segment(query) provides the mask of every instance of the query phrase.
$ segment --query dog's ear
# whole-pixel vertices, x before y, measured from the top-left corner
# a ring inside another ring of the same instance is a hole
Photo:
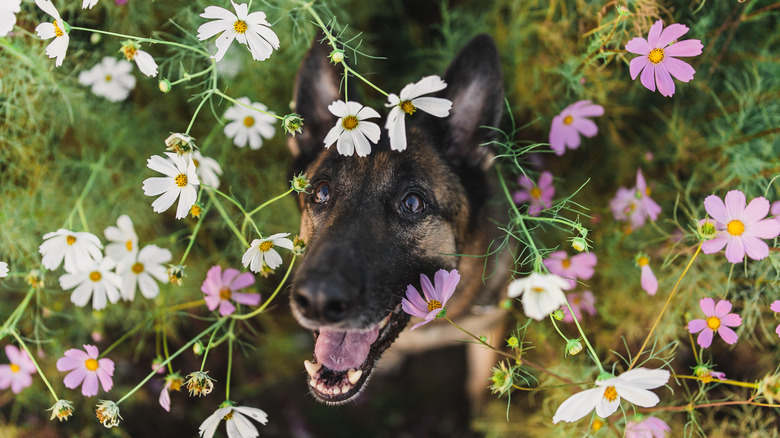
[[[293,100],[295,106],[294,111],[302,116],[304,122],[302,132],[294,137],[288,137],[288,146],[294,158],[293,169],[295,173],[304,171],[308,164],[324,149],[323,140],[331,128],[335,125],[337,118],[327,108],[333,101],[341,99],[340,86],[342,74],[342,67],[331,64],[329,56],[332,50],[323,34],[319,33],[315,38],[310,48],[303,59],[296,78]]]
[[[439,120],[439,134],[443,140],[442,146],[446,157],[456,165],[473,165],[486,166],[490,155],[490,149],[481,145],[493,139],[496,132],[483,126],[498,127],[504,104],[503,80],[498,52],[493,39],[484,33],[473,38],[457,55],[448,68],[444,77],[447,87],[442,93],[442,97],[449,99],[453,104],[449,117]]]

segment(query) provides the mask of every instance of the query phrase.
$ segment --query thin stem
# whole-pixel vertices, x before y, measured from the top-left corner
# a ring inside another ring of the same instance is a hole
[[[210,57],[210,54],[200,49],[190,46],[170,41],[158,40],[157,39],[140,37],[129,35],[94,29],[78,27],[76,26],[70,26],[71,30],[76,30],[101,34],[122,38],[125,38],[137,41],[142,43],[147,42],[177,47],[189,50],[200,54],[206,57]]]
[[[228,215],[224,208],[219,201],[215,198],[213,192],[209,191],[209,195],[215,206],[223,218],[226,222],[228,226],[235,234],[239,239],[245,247],[249,247],[250,245],[236,227],[235,225]]]
[[[567,299],[566,301],[566,305],[568,309],[583,340],[592,358],[598,367],[602,375],[605,371],[602,366],[595,351],[589,341],[582,328],[579,323],[579,322]]]
[[[0,329],[0,340],[7,334],[14,330],[17,323],[19,319],[20,319],[36,290],[35,286],[31,288],[23,300],[12,313]]]
[[[534,264],[534,270],[536,271],[541,265],[541,255],[523,220],[524,216],[519,211],[515,203],[513,202],[512,197],[502,175],[500,164],[496,164],[496,168],[499,182],[516,216],[516,220],[520,225],[524,234],[526,235],[528,244],[535,255]]]
[[[212,95],[217,90],[213,89],[208,91],[207,91],[205,95],[197,107],[193,115],[192,116],[187,128],[184,134],[188,135],[201,109],[206,102]]]
[[[28,355],[30,359],[33,363],[38,373],[50,392],[56,403],[59,399],[59,398],[38,364],[31,352],[29,350],[25,343],[18,334],[15,329],[11,329],[10,332]]]
[[[187,82],[193,79],[207,74],[211,72],[214,68],[214,63],[207,68],[197,73],[192,74],[184,73],[182,78],[170,83],[171,86],[174,86],[184,82]]]
[[[199,231],[205,217],[210,207],[212,202],[210,200],[205,207],[196,224],[190,237],[189,242],[185,250],[179,263],[179,265],[183,265],[189,252],[194,244],[195,238]]]
[[[200,370],[200,372],[203,372],[208,354],[213,344],[213,340],[218,330],[214,330],[209,338],[209,342],[204,353]],[[226,318],[221,318],[220,320],[220,324],[226,320]]]
[[[154,316],[149,316],[143,321],[139,323],[129,331],[124,334],[107,348],[100,354],[99,359],[105,356],[116,347],[126,340],[128,338],[134,334],[148,323]]]
[[[275,114],[255,107],[241,102],[222,92],[218,89],[213,89],[213,93],[235,104],[261,113],[275,118],[279,120],[283,120],[283,117]]]
[[[283,198],[294,191],[292,188],[287,191],[265,202],[247,214],[249,216],[251,216],[258,212],[264,208],[268,205],[277,201]]]
[[[632,361],[627,371],[632,369],[641,355],[658,325],[676,292],[681,282],[701,250],[701,244],[699,244],[696,251],[689,262],[681,275],[678,279],[674,287],[652,327],[635,357]]]
[[[562,333],[558,327],[554,317],[553,314],[550,314],[550,319],[555,329],[562,338],[567,342],[570,340]]]
[[[97,163],[94,165],[87,181],[79,196],[74,203],[74,207],[70,211],[65,223],[68,228],[71,229],[73,215],[79,210],[81,204],[94,183],[98,170],[102,168],[105,161],[108,156],[113,151],[113,145],[119,142],[116,142],[105,152],[101,156]],[[83,211],[79,213],[82,215],[82,222],[87,222],[83,217]]]
[[[232,371],[233,345],[234,339],[234,335],[233,331],[235,323],[235,320],[232,320],[229,328],[228,353],[228,359],[226,381],[226,387],[225,391],[226,395],[226,401],[230,400],[229,393],[230,395],[230,387]]]
[[[701,381],[705,383],[710,383],[710,382],[730,385],[748,388],[754,389],[758,389],[759,385],[758,383],[751,383],[726,379],[722,380],[713,378],[709,376],[703,377],[688,375],[681,375],[673,374],[672,376],[676,378],[695,380]]]
[[[270,297],[264,302],[262,306],[255,310],[247,314],[239,315],[231,315],[231,318],[241,320],[245,320],[253,317],[263,312],[272,301],[282,288],[285,283],[291,272],[296,259],[295,256],[291,261],[286,272],[284,276]]]

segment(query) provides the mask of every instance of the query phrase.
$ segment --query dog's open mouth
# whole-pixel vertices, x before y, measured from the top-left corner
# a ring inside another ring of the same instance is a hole
[[[326,403],[338,404],[348,401],[358,394],[370,375],[375,363],[381,355],[393,342],[404,328],[410,319],[409,315],[402,311],[400,304],[378,323],[369,329],[358,331],[344,331],[325,329],[314,331],[315,341],[314,360],[303,362],[309,375],[309,384],[312,394]]]

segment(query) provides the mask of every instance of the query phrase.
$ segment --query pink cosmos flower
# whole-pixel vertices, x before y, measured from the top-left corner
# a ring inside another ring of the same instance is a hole
[[[587,313],[592,316],[596,314],[595,301],[595,297],[591,291],[587,290],[579,293],[570,293],[566,295],[567,301],[568,301],[577,320],[582,320],[584,310]],[[565,305],[562,308],[564,315],[562,322],[571,323],[575,321],[568,309]]]
[[[83,383],[82,390],[82,394],[87,397],[97,395],[99,390],[98,380],[102,386],[104,391],[108,392],[112,388],[113,384],[112,378],[114,370],[114,362],[108,358],[98,359],[99,352],[98,348],[92,345],[83,345],[85,351],[74,349],[70,349],[65,352],[63,357],[58,360],[56,366],[59,371],[71,371],[64,377],[64,383],[67,388],[74,389]]]
[[[688,325],[688,329],[690,333],[697,333],[701,332],[697,338],[697,344],[703,348],[707,348],[711,345],[715,331],[717,332],[725,342],[731,345],[735,344],[738,339],[737,335],[730,327],[736,327],[741,325],[742,321],[741,317],[734,313],[729,313],[732,308],[732,304],[726,300],[719,301],[716,307],[713,298],[704,298],[700,300],[700,306],[707,319],[695,319],[690,321]]]
[[[621,221],[629,221],[633,230],[640,228],[645,225],[646,219],[656,220],[661,211],[661,207],[650,197],[651,193],[643,176],[641,169],[638,169],[636,179],[636,186],[630,190],[623,187],[619,188],[616,195],[610,202],[610,207],[615,219]]]
[[[771,204],[770,210],[770,214],[779,224],[780,222],[780,201],[776,201]]]
[[[421,287],[424,295],[424,300],[420,295],[417,289],[412,285],[407,286],[406,298],[402,298],[402,309],[407,313],[413,316],[424,318],[423,321],[412,326],[411,331],[434,320],[436,317],[444,308],[447,302],[454,292],[460,280],[460,276],[456,268],[449,272],[443,269],[435,273],[434,281],[435,287],[431,283],[428,277],[422,274],[420,276]]]
[[[769,211],[770,206],[769,201],[762,197],[754,198],[746,207],[746,197],[740,190],[733,190],[728,192],[725,198],[725,202],[715,195],[708,196],[704,202],[705,209],[710,216],[716,220],[716,227],[719,233],[716,237],[703,243],[702,250],[705,254],[713,254],[726,247],[726,257],[728,261],[735,264],[742,262],[746,254],[750,259],[761,260],[769,254],[769,246],[760,239],[772,239],[780,235],[780,223],[773,219],[764,219]]]
[[[171,402],[170,391],[180,391],[181,387],[183,383],[183,378],[179,374],[175,373],[169,375],[165,377],[165,383],[158,398],[158,402],[165,411],[170,412]]]
[[[658,282],[655,275],[649,265],[649,259],[644,253],[638,253],[636,259],[636,263],[641,269],[641,286],[648,294],[652,296],[656,294],[658,287]]]
[[[255,283],[254,275],[250,272],[246,272],[242,274],[236,269],[229,268],[222,272],[221,266],[213,266],[208,272],[205,280],[200,290],[205,294],[205,300],[209,310],[215,310],[219,305],[219,311],[222,316],[226,316],[232,314],[236,309],[235,305],[229,300],[242,304],[254,306],[259,304],[261,298],[259,294],[253,293],[242,293],[236,291],[250,286]]]
[[[586,117],[592,117],[604,115],[604,108],[596,104],[592,104],[590,100],[581,100],[567,107],[559,114],[553,118],[549,136],[549,140],[551,148],[558,156],[563,155],[567,147],[572,150],[578,148],[580,144],[580,134],[588,137],[592,137],[596,135],[598,131],[596,124]]]
[[[552,200],[556,190],[552,184],[553,178],[552,174],[546,170],[540,175],[538,184],[535,184],[531,179],[524,175],[521,176],[518,181],[523,190],[515,192],[513,196],[514,202],[518,204],[526,202],[530,202],[528,213],[533,216],[538,216],[542,210],[552,207]]]
[[[780,313],[780,300],[776,300],[771,304],[770,308],[772,311]],[[780,337],[780,324],[779,324],[776,329],[776,334],[777,332],[778,337]]]
[[[5,352],[11,364],[0,364],[0,389],[6,389],[10,387],[13,393],[18,394],[23,389],[32,384],[32,375],[37,372],[34,363],[26,351],[20,349],[13,345],[5,345]]]
[[[597,258],[595,254],[591,253],[580,253],[573,256],[569,257],[565,251],[555,251],[549,255],[549,258],[542,261],[548,270],[552,273],[566,279],[569,285],[565,290],[573,289],[576,285],[576,279],[588,280],[594,275],[594,268],[597,262]]]
[[[671,429],[664,421],[655,417],[649,417],[640,422],[631,421],[626,424],[625,438],[664,438]]]
[[[629,65],[632,81],[641,73],[640,82],[651,91],[655,91],[657,85],[658,90],[663,96],[671,97],[676,90],[672,76],[683,82],[688,82],[693,79],[695,71],[690,65],[676,58],[681,56],[686,57],[701,55],[703,46],[700,40],[694,39],[685,40],[670,44],[688,32],[689,28],[681,24],[672,24],[664,29],[662,20],[658,20],[650,29],[647,40],[640,37],[633,38],[626,44],[625,49],[629,52],[642,55],[631,60]]]

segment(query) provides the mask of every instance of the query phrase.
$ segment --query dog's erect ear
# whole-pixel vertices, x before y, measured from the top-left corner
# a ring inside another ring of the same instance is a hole
[[[492,38],[484,33],[473,38],[458,54],[447,69],[444,79],[447,84],[442,96],[452,101],[453,106],[448,118],[439,121],[444,142],[443,146],[446,157],[457,165],[464,164],[476,164],[483,167],[489,154],[489,149],[480,145],[494,138],[495,132],[482,126],[498,127],[504,103],[503,83],[498,51]]]
[[[341,99],[340,90],[340,85],[342,74],[342,68],[331,64],[329,56],[332,50],[320,32],[304,57],[297,75],[294,93],[295,112],[303,116],[304,122],[302,133],[288,139],[288,145],[294,158],[293,172],[302,172],[311,161],[324,149],[323,140],[331,128],[335,125],[337,118],[327,108],[333,101]]]

